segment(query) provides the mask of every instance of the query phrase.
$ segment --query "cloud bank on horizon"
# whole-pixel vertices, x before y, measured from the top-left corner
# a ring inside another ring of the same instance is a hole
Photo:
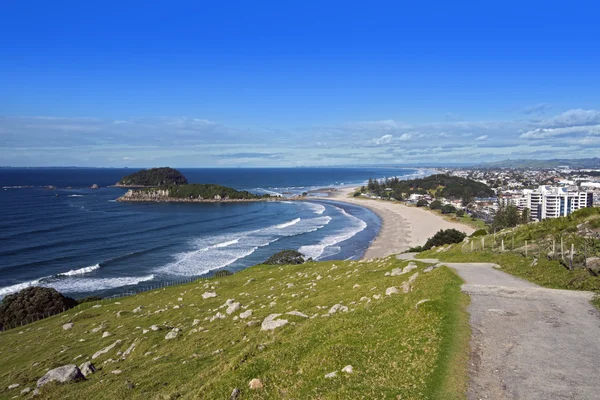
[[[0,117],[0,158],[5,166],[146,166],[169,165],[181,167],[294,166],[404,164],[475,163],[513,158],[529,158],[538,159],[591,157],[600,150],[600,110],[572,109],[544,118],[549,106],[542,104],[522,109],[523,118],[501,121],[465,121],[448,113],[442,122],[413,124],[409,122],[390,120],[349,122],[341,124],[279,129],[275,128],[245,129],[232,127],[224,123],[189,117],[150,117],[115,120],[103,118],[15,117]]]

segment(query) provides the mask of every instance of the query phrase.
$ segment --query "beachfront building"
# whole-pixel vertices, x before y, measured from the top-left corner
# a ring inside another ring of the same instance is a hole
[[[522,211],[527,207],[530,211],[530,216],[533,221],[537,221],[548,218],[557,218],[562,216],[566,216],[579,209],[593,206],[593,192],[579,191],[570,191],[564,187],[541,186],[534,190],[523,190],[522,195],[518,196],[503,197],[498,200],[500,204],[505,205],[512,204]]]

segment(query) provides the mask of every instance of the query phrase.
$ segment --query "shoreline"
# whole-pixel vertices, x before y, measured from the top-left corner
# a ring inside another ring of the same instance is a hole
[[[425,244],[426,240],[440,230],[454,228],[469,235],[476,230],[472,227],[460,223],[448,221],[442,217],[426,210],[389,201],[376,200],[359,197],[351,199],[348,194],[353,193],[357,187],[351,187],[333,190],[321,190],[328,193],[330,197],[314,197],[308,199],[343,202],[364,207],[375,213],[381,219],[381,228],[375,238],[366,249],[361,259],[367,259],[380,258],[405,251],[412,247]]]

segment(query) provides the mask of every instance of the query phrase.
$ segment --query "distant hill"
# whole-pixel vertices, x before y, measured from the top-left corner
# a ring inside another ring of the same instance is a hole
[[[167,167],[162,167],[158,168],[154,168],[146,170],[141,170],[122,178],[115,186],[136,187],[151,187],[169,185],[184,185],[188,183],[187,179],[178,170]]]
[[[425,194],[438,195],[442,197],[457,199],[467,197],[491,197],[495,195],[494,191],[488,186],[480,182],[469,179],[443,174],[436,174],[424,178],[408,180],[400,180],[396,178],[388,179],[382,182],[370,181],[368,187],[370,191],[380,194],[384,194],[388,188],[393,190],[389,193],[397,198],[400,196],[414,194]]]
[[[524,159],[514,160],[506,160],[482,164],[481,167],[496,168],[556,168],[560,166],[568,166],[572,168],[593,169],[600,168],[600,158],[596,157],[592,158],[572,159],[531,160]]]

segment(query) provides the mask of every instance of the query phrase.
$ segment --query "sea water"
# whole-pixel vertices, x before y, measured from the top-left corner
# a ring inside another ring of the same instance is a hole
[[[379,231],[380,222],[376,215],[364,208],[333,201],[294,201],[243,203],[119,203],[115,201],[127,189],[108,187],[135,169],[39,168],[26,169],[0,168],[0,298],[31,285],[49,286],[74,297],[94,295],[107,296],[141,290],[168,282],[209,275],[222,268],[233,272],[262,262],[282,249],[295,249],[316,260],[359,259]],[[323,187],[338,187],[346,184],[363,184],[367,179],[422,173],[418,171],[392,168],[323,168],[239,169],[180,169],[190,183],[214,183],[252,192],[291,195]],[[90,189],[91,184],[99,184],[100,189]]]

